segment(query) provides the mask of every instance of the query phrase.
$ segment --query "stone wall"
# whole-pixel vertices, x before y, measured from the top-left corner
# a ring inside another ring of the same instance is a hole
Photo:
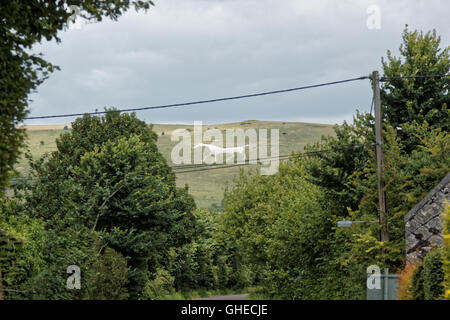
[[[442,247],[443,229],[442,225],[443,219],[442,214],[444,206],[445,200],[450,201],[450,172],[428,195],[411,210],[406,214],[404,219],[405,223],[406,249],[406,257],[408,262],[413,263],[421,261],[428,252],[433,248],[438,247]]]

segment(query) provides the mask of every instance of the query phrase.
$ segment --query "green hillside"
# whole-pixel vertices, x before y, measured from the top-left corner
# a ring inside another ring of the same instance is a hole
[[[257,129],[279,129],[280,148],[279,155],[288,155],[294,151],[303,151],[304,146],[309,143],[319,140],[322,135],[334,134],[331,125],[290,122],[271,122],[263,121],[249,120],[244,122],[210,125],[203,125],[203,130],[216,128],[221,130],[230,129],[247,129],[252,128]],[[223,198],[223,192],[227,186],[231,184],[233,177],[240,171],[238,166],[229,168],[195,172],[181,173],[177,174],[177,185],[181,187],[188,184],[190,192],[194,197],[199,207],[209,207],[213,205],[220,205]],[[47,152],[50,152],[56,149],[55,139],[64,131],[59,126],[54,129],[48,128],[44,130],[28,129],[28,146],[30,151],[34,158],[38,158]],[[158,135],[158,147],[171,166],[171,150],[178,142],[171,142],[171,133],[177,129],[187,129],[193,131],[193,125],[174,125],[154,124],[153,129]],[[18,172],[25,173],[29,168],[24,157],[17,165]],[[245,170],[249,170],[252,166],[245,166]]]

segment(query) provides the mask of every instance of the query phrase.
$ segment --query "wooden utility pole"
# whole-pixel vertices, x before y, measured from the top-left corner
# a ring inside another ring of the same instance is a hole
[[[387,224],[385,215],[386,211],[386,204],[384,188],[384,178],[383,169],[384,163],[383,148],[382,125],[381,102],[380,90],[379,81],[379,75],[378,71],[374,71],[372,75],[373,79],[374,102],[375,116],[375,124],[376,146],[376,155],[378,178],[379,211],[379,216],[381,228],[381,236],[380,234],[381,241],[389,241],[389,236],[387,228]]]

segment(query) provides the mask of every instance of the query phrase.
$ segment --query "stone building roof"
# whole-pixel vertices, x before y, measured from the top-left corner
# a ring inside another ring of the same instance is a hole
[[[448,173],[441,181],[441,182],[434,187],[420,202],[405,215],[404,220],[405,222],[410,219],[411,216],[416,214],[418,210],[419,210],[433,198],[439,190],[443,189],[444,187],[450,183],[450,173]]]
[[[443,234],[442,229],[442,225],[443,219],[442,214],[445,201],[450,201],[450,172],[419,203],[406,214],[404,218],[405,226],[405,235],[406,255],[407,261],[413,263],[422,260],[427,253],[435,247],[441,247]]]

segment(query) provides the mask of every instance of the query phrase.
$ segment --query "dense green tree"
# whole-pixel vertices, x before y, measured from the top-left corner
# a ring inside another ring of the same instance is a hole
[[[450,130],[450,117],[448,89],[450,78],[448,74],[450,68],[449,47],[440,48],[440,40],[435,31],[424,34],[417,31],[410,31],[406,28],[403,33],[403,43],[400,48],[401,58],[395,58],[388,50],[386,59],[382,58],[383,69],[385,80],[382,85],[381,95],[382,101],[382,109],[386,124],[395,128],[403,150],[409,154],[420,143],[419,138],[424,130],[418,132],[414,129],[423,128],[422,124],[426,122],[425,126],[430,130],[440,128],[445,132]],[[370,114],[357,114],[354,118],[354,123],[335,127],[335,137],[324,137],[322,141],[307,147],[305,151],[318,152],[313,156],[320,160],[307,166],[311,176],[311,181],[316,184],[325,187],[328,195],[343,205],[339,211],[345,213],[347,207],[356,209],[363,195],[352,187],[349,183],[352,175],[356,172],[364,172],[373,147],[355,147],[362,144],[370,144],[375,142],[374,133],[374,119]],[[334,149],[336,152],[327,152]]]
[[[10,174],[23,146],[25,131],[16,127],[26,116],[28,112],[28,96],[57,68],[50,63],[43,59],[42,55],[30,52],[33,46],[45,40],[60,40],[57,34],[65,28],[73,12],[69,7],[73,5],[77,6],[80,12],[80,16],[90,21],[100,21],[105,17],[116,20],[132,6],[137,10],[142,9],[147,10],[153,2],[149,0],[137,1],[123,0],[119,1],[111,0],[55,0],[51,1],[29,0],[12,0],[0,2],[0,125],[0,193],[5,188]]]
[[[385,75],[382,100],[385,117],[384,127],[385,171],[384,180],[388,208],[387,217],[390,242],[379,241],[380,226],[376,223],[354,225],[348,229],[336,229],[336,221],[344,217],[350,220],[375,221],[379,220],[377,183],[378,179],[375,153],[374,120],[373,115],[357,113],[352,124],[345,123],[335,127],[335,134],[305,148],[307,155],[293,155],[290,162],[280,167],[280,172],[272,177],[242,175],[231,191],[226,194],[221,226],[224,239],[237,249],[230,253],[237,262],[234,267],[242,282],[249,281],[263,286],[263,292],[271,297],[293,299],[365,299],[366,268],[374,264],[394,270],[402,266],[404,258],[404,215],[432,189],[450,170],[448,94],[448,48],[439,50],[439,39],[434,32],[425,34],[404,30],[401,52],[404,60],[393,58],[388,51],[388,62],[383,61]]]
[[[305,165],[309,175],[308,179],[313,183],[324,188],[323,190],[327,195],[335,204],[336,213],[343,215],[347,215],[347,208],[356,209],[362,196],[363,195],[351,186],[351,180],[355,172],[363,171],[368,165],[368,160],[370,156],[369,151],[374,149],[375,136],[372,128],[374,118],[369,114],[363,114],[357,113],[352,124],[345,122],[340,126],[334,126],[335,136],[328,136],[324,137],[318,142],[305,147],[305,152],[307,152],[310,160]]]
[[[241,283],[261,284],[264,293],[270,297],[293,299],[365,299],[366,268],[374,264],[394,270],[402,266],[404,258],[404,215],[432,189],[450,170],[448,95],[448,49],[439,50],[439,40],[434,32],[426,35],[404,30],[404,46],[401,50],[404,60],[393,58],[388,51],[388,62],[383,61],[385,75],[382,100],[385,116],[384,129],[385,170],[384,181],[388,208],[387,217],[390,242],[379,241],[380,228],[378,223],[357,224],[348,229],[336,228],[336,222],[341,219],[375,221],[379,220],[377,183],[378,179],[375,153],[374,120],[373,115],[357,113],[352,124],[345,123],[335,127],[335,134],[305,148],[307,155],[294,154],[288,163],[280,166],[280,172],[273,176],[241,176],[230,192],[226,193],[220,231],[228,245],[230,255],[237,263],[232,265]],[[410,76],[437,75],[439,77],[412,77]]]
[[[444,226],[443,230],[444,234],[443,240],[442,261],[443,265],[444,279],[443,283],[445,292],[444,295],[445,299],[450,300],[450,206],[449,202],[446,202],[443,213],[444,219]]]
[[[356,277],[363,285],[365,274],[361,268],[350,268],[339,260],[340,255],[350,241],[351,235],[339,231],[335,235],[336,221],[340,219],[330,211],[329,202],[322,189],[308,182],[303,160],[294,160],[289,163],[280,165],[280,172],[274,176],[248,175],[242,174],[234,187],[225,196],[225,207],[219,218],[219,233],[224,243],[228,243],[228,252],[236,262],[231,265],[236,277],[236,281],[242,285],[257,285],[262,287],[264,296],[279,299],[330,299],[361,298],[361,285],[355,286],[356,281],[348,281],[350,277]]]
[[[448,73],[450,66],[448,47],[440,49],[440,40],[435,31],[424,34],[417,31],[410,31],[406,28],[403,33],[403,43],[400,48],[401,58],[395,58],[388,50],[387,59],[382,59],[384,75],[382,90],[382,101],[384,120],[384,134],[387,135],[384,147],[388,154],[385,158],[386,171],[385,175],[388,211],[390,230],[396,240],[389,244],[392,251],[389,259],[396,267],[400,263],[399,258],[403,252],[401,242],[403,238],[402,216],[432,188],[448,171],[448,133],[450,122],[450,114],[448,108],[448,86],[450,79]],[[335,202],[333,211],[346,217],[348,208],[353,211],[366,214],[367,218],[378,217],[377,206],[377,181],[375,155],[374,118],[369,114],[356,114],[353,123],[335,127],[335,136],[322,138],[320,142],[307,147],[306,151],[313,152],[306,166],[311,182],[324,188],[324,192]]]
[[[231,190],[226,193],[224,210],[219,216],[219,232],[230,256],[228,260],[237,262],[231,263],[237,282],[243,285],[253,284],[262,286],[264,294],[269,297],[287,299],[365,299],[366,267],[377,264],[381,269],[388,267],[394,271],[402,266],[405,254],[404,241],[404,215],[434,187],[450,169],[450,134],[439,129],[430,130],[427,124],[421,126],[414,124],[420,142],[412,154],[406,153],[395,130],[388,125],[385,131],[385,169],[386,193],[389,200],[388,223],[391,238],[389,242],[381,242],[379,238],[380,228],[378,223],[355,224],[350,228],[336,228],[336,221],[343,219],[375,222],[379,219],[376,164],[373,146],[363,147],[368,156],[360,163],[362,170],[348,174],[345,186],[351,193],[347,199],[358,196],[360,200],[353,209],[339,202],[327,185],[317,186],[308,170],[325,163],[322,157],[293,155],[290,161],[281,165],[279,173],[273,176],[241,175]],[[365,129],[352,128],[352,132]],[[354,126],[364,126],[362,121]]]
[[[7,299],[12,298],[12,299],[25,296],[31,296],[30,288],[26,285],[30,279],[45,269],[45,261],[42,254],[47,238],[45,232],[43,221],[23,216],[18,214],[21,210],[21,204],[15,200],[8,200],[0,199],[0,295]]]
[[[14,199],[0,202],[0,269],[2,276],[2,290],[4,290],[4,298],[11,300],[22,299],[122,299],[127,298],[127,262],[122,255],[108,247],[102,234],[91,230],[79,224],[66,227],[70,222],[64,221],[67,217],[60,219],[58,223],[49,228],[42,219],[29,217],[26,203]],[[81,290],[71,290],[67,288],[66,281],[69,276],[66,272],[69,265],[78,265],[81,269]]]
[[[437,300],[445,298],[444,275],[443,263],[442,259],[443,251],[441,248],[436,248],[425,256],[423,262],[419,262],[419,266],[415,270],[411,279],[412,297],[415,300]]]
[[[411,281],[411,286],[412,296],[413,300],[423,300],[425,299],[424,292],[424,284],[423,271],[424,273],[423,263],[419,263],[419,264],[415,270],[414,270]]]
[[[209,290],[213,290],[231,288],[233,285],[230,280],[232,277],[232,270],[226,249],[217,236],[218,222],[218,217],[219,213],[212,210],[199,209],[194,212],[196,222],[194,229],[194,234],[193,241],[177,248],[174,247],[169,254],[169,264],[168,269],[170,273],[174,278],[174,286],[176,290],[185,291],[191,289],[197,289],[201,288]]]
[[[169,250],[173,247],[179,247],[191,241],[195,223],[193,212],[195,204],[187,189],[176,188],[175,177],[166,161],[158,151],[155,142],[157,137],[146,124],[132,115],[111,111],[101,117],[85,116],[76,120],[71,131],[61,135],[57,142],[57,150],[47,157],[32,163],[33,173],[25,188],[25,197],[28,215],[44,219],[47,228],[66,234],[66,229],[82,226],[85,231],[93,232],[97,230],[103,233],[108,246],[118,251],[126,258],[131,269],[128,274],[130,280],[129,291],[131,298],[138,298],[148,278],[149,272],[155,272],[159,266],[165,266]]]
[[[449,72],[450,66],[449,46],[444,48],[440,47],[441,38],[437,35],[435,30],[425,33],[417,31],[411,31],[405,28],[402,38],[403,42],[400,47],[400,57],[396,57],[388,50],[386,59],[382,59],[383,69],[385,80],[382,84],[381,90],[382,102],[382,108],[385,119],[389,124],[398,130],[398,134],[408,153],[413,150],[418,141],[414,134],[404,125],[415,121],[419,123],[427,122],[432,129],[441,128],[445,131],[450,131],[450,97],[448,93],[450,82]]]
[[[426,194],[450,171],[450,134],[439,129],[431,130],[428,124],[419,125],[414,121],[410,126],[415,133],[418,143],[412,153],[406,152],[401,140],[394,128],[387,126],[384,132],[385,142],[384,180],[386,185],[385,190],[388,211],[386,215],[390,240],[384,244],[384,256],[380,259],[391,268],[401,268],[405,254],[404,237],[405,233],[404,224],[404,215],[427,195]],[[357,220],[377,220],[379,216],[378,209],[377,169],[374,151],[369,151],[370,156],[365,170],[357,172],[353,175],[351,185],[358,193],[363,195],[357,209],[354,213]]]
[[[425,300],[436,300],[444,298],[444,288],[443,284],[444,278],[444,273],[442,259],[442,251],[439,247],[426,255],[423,262],[424,268],[423,272],[424,284],[424,294]]]

